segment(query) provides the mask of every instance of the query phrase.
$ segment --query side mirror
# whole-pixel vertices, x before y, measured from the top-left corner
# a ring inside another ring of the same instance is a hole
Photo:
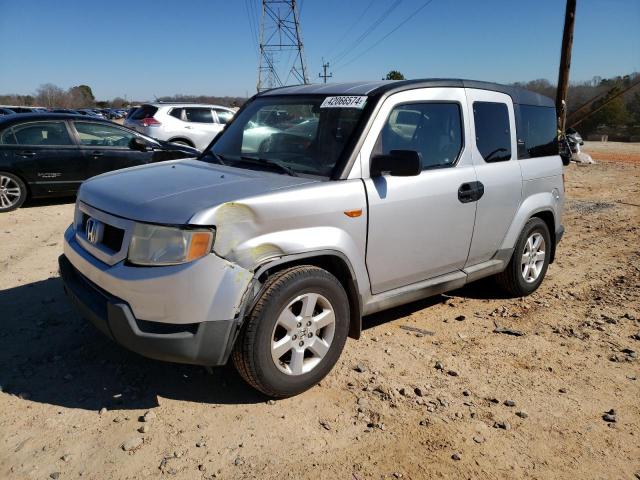
[[[141,151],[143,152],[148,150],[149,149],[149,145],[146,141],[139,137],[133,137],[129,143],[129,148],[133,150]]]
[[[391,150],[388,155],[375,155],[371,157],[370,164],[370,177],[381,176],[384,172],[388,173],[392,176],[416,176],[420,174],[422,170],[422,161],[420,153],[412,150]]]

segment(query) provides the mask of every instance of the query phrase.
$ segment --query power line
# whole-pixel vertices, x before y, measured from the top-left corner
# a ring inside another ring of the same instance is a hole
[[[331,47],[327,52],[326,56],[328,57],[331,53],[333,53],[338,46],[341,45],[350,32],[352,32],[356,25],[362,20],[373,4],[377,0],[370,0],[369,4],[365,8],[355,21],[345,30],[341,36]]]
[[[363,40],[375,30],[400,4],[403,0],[395,0],[393,4],[386,10],[374,21],[372,25],[367,28],[356,40],[346,47],[338,54],[331,60],[335,63],[339,62],[346,56],[354,50],[357,46],[361,44]]]
[[[255,45],[259,43],[258,35],[257,30],[257,23],[254,10],[251,4],[251,0],[245,0],[245,8],[246,12],[251,35]]]
[[[405,24],[411,20],[421,11],[434,1],[432,0],[428,0],[414,11],[389,32],[372,45],[350,60],[337,66],[334,70],[340,69],[352,63],[356,60],[360,58],[381,43],[403,26]]]

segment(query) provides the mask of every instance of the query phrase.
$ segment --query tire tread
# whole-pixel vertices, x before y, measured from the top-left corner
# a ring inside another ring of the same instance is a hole
[[[252,354],[257,338],[257,332],[262,312],[279,290],[298,277],[304,277],[310,274],[319,274],[336,283],[339,287],[343,288],[339,281],[327,271],[318,267],[310,265],[302,265],[293,267],[277,272],[266,280],[258,300],[245,321],[232,353],[232,360],[240,376],[251,386],[257,390],[271,397],[278,398],[283,398],[287,396],[270,389],[260,378],[257,365]]]

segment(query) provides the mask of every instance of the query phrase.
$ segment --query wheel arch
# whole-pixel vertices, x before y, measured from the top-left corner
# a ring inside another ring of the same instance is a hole
[[[335,276],[345,289],[349,302],[350,315],[348,336],[355,339],[360,337],[362,326],[362,300],[358,288],[357,278],[351,264],[345,255],[337,251],[317,251],[300,254],[284,256],[264,264],[255,271],[254,279],[261,285],[270,276],[282,270],[301,265],[312,265],[325,270]],[[251,298],[251,306],[246,311],[252,307],[259,295],[257,291]]]
[[[173,137],[166,141],[170,142],[174,142],[179,141],[184,142],[193,148],[195,148],[195,144],[189,139],[185,137]]]
[[[530,219],[535,217],[542,219],[550,230],[552,262],[555,254],[555,248],[556,228],[559,223],[559,218],[558,203],[551,192],[541,192],[530,196],[525,199],[520,206],[500,246],[499,250],[512,249],[515,245],[525,225]]]
[[[0,167],[0,174],[4,172],[9,173],[16,176],[22,181],[25,186],[26,190],[26,200],[32,198],[32,191],[31,186],[22,173],[14,169],[5,167]]]
[[[556,232],[555,217],[552,211],[550,209],[546,210],[542,210],[535,213],[530,218],[539,218],[544,221],[548,228],[550,236],[551,241],[551,245],[550,247],[551,251],[550,256],[550,263],[554,263],[553,262],[555,258],[556,246]]]

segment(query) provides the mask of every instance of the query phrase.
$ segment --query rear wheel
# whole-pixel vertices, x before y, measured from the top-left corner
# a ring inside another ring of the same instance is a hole
[[[8,212],[17,209],[23,204],[27,197],[27,188],[23,181],[18,177],[13,174],[6,172],[0,172],[0,212]]]
[[[298,266],[278,273],[268,280],[235,345],[233,359],[236,368],[245,381],[261,392],[273,397],[287,397],[303,392],[317,383],[328,374],[338,359],[346,341],[349,323],[349,305],[347,296],[340,282],[327,271],[313,266]]]
[[[549,264],[551,252],[551,244],[550,233],[546,223],[539,218],[533,217],[526,224],[518,240],[510,261],[505,271],[496,276],[499,285],[506,291],[515,296],[527,296],[536,290],[542,282],[546,273]]]

